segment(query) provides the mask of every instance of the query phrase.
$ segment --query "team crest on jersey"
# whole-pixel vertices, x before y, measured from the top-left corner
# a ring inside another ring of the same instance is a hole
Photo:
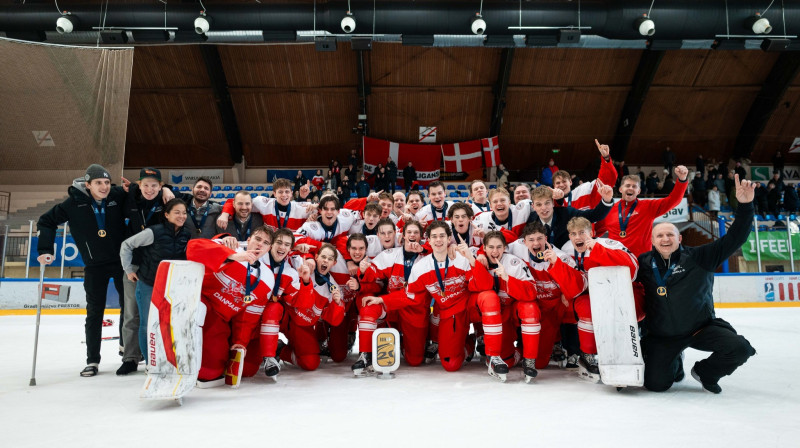
[[[245,290],[241,282],[234,279],[223,272],[215,272],[214,275],[221,284],[223,285],[222,289],[222,293],[226,295],[233,296],[240,294],[244,294]]]
[[[310,222],[308,223],[307,224],[309,229],[313,230],[314,231],[318,231],[320,227],[319,223],[315,222]]]

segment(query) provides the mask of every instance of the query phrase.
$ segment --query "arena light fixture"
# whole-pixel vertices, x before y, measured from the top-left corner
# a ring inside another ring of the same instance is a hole
[[[751,28],[754,34],[768,34],[772,31],[772,27],[769,22],[766,18],[762,17],[760,13],[756,13],[754,16],[748,17],[744,24],[748,27]]]
[[[205,11],[201,11],[199,16],[194,20],[194,29],[197,34],[206,34],[210,30],[211,24],[211,17],[207,15]]]
[[[479,12],[472,18],[471,23],[471,31],[476,35],[483,35],[486,29],[487,25],[485,21],[482,17],[482,14]]]
[[[56,31],[60,34],[66,34],[70,33],[74,30],[77,20],[70,13],[65,11],[62,16],[57,19],[56,24]]]
[[[634,22],[634,28],[643,36],[649,37],[654,35],[655,31],[655,26],[654,21],[650,18],[648,14],[644,14]]]
[[[351,33],[355,30],[356,26],[356,22],[351,11],[348,10],[344,16],[341,21],[341,29],[346,33]]]

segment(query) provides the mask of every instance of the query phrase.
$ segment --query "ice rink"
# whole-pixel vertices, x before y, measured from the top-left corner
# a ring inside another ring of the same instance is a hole
[[[114,373],[120,364],[117,341],[104,342],[99,376],[92,378],[79,378],[85,359],[83,315],[42,315],[36,387],[29,386],[36,316],[0,316],[0,346],[4,361],[0,383],[3,447],[118,447],[141,446],[217,447],[331,446],[358,447],[382,446],[583,447],[800,447],[800,398],[797,377],[800,366],[800,308],[718,309],[719,313],[755,346],[758,354],[736,372],[721,381],[722,395],[709,394],[688,374],[692,364],[706,354],[692,350],[686,350],[686,379],[664,394],[629,388],[618,393],[614,388],[579,380],[577,374],[552,367],[542,370],[533,384],[524,384],[520,368],[513,368],[505,385],[487,376],[485,367],[477,359],[457,373],[447,373],[437,364],[415,368],[401,365],[394,380],[382,381],[372,378],[353,379],[350,370],[355,354],[342,364],[326,363],[317,372],[307,372],[285,365],[276,383],[260,374],[244,381],[240,389],[193,390],[185,397],[183,407],[171,402],[142,402],[137,396],[145,378],[142,365],[138,373],[118,378]],[[107,336],[115,335],[116,327],[103,329]],[[120,316],[108,315],[117,323]]]

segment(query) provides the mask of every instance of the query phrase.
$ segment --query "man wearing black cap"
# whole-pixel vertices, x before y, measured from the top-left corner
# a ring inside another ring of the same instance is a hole
[[[130,184],[127,197],[124,215],[128,220],[125,239],[137,234],[147,227],[161,223],[163,214],[163,204],[175,197],[170,189],[164,187],[160,170],[151,167],[141,168],[138,181]],[[116,371],[117,375],[125,375],[136,370],[139,362],[143,355],[139,347],[138,335],[140,318],[135,295],[136,283],[123,276],[124,292],[124,314],[122,314],[122,327],[123,365]],[[137,249],[133,253],[133,268],[135,273],[141,261],[141,251]]]
[[[109,279],[113,278],[119,297],[124,298],[122,278],[123,274],[119,254],[121,244],[125,237],[124,207],[127,195],[123,188],[111,185],[111,177],[107,170],[100,165],[94,164],[87,169],[84,177],[76,179],[68,190],[69,197],[41,216],[37,224],[39,230],[38,251],[40,264],[49,264],[53,262],[54,244],[57,226],[69,221],[72,235],[85,264],[84,288],[86,293],[87,309],[85,332],[87,351],[87,367],[79,374],[86,377],[97,375],[99,365],[102,324],[106,303],[106,295]],[[120,302],[121,312],[124,316],[124,299]]]

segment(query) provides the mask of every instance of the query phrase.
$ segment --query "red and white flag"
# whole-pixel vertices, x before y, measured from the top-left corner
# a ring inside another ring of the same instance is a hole
[[[441,153],[440,145],[412,144],[399,143],[367,137],[363,137],[363,151],[364,173],[372,174],[378,164],[385,166],[389,156],[398,166],[398,180],[402,180],[402,170],[411,162],[416,171],[418,183],[423,186],[433,181],[438,180],[440,175]]]
[[[481,154],[481,140],[473,140],[464,142],[447,144],[441,145],[444,162],[444,172],[467,172],[482,169]]]
[[[485,163],[486,167],[494,167],[499,165],[502,163],[500,159],[499,148],[499,139],[497,135],[493,137],[487,138],[481,140],[484,155]]]

